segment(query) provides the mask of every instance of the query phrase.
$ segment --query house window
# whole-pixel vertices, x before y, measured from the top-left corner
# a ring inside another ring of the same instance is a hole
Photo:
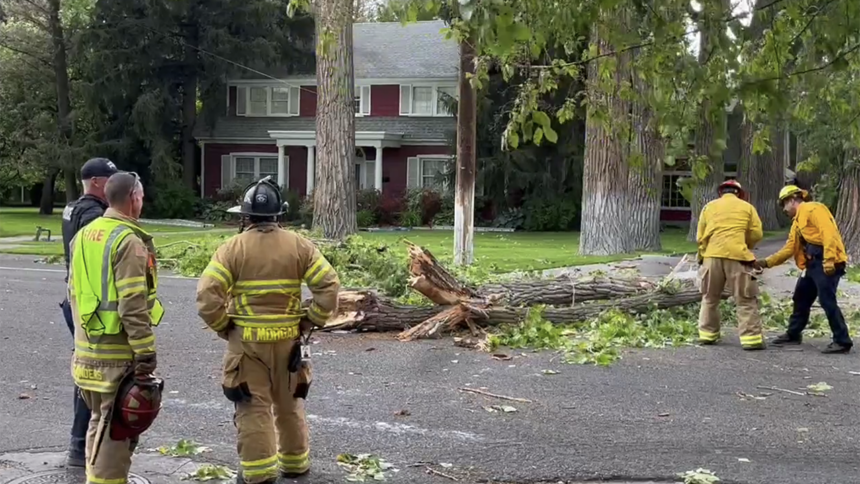
[[[679,179],[691,176],[689,172],[672,172],[663,174],[663,186],[661,203],[661,207],[665,209],[690,209],[690,204],[683,196],[680,188],[677,183]]]
[[[456,99],[457,89],[455,85],[400,85],[400,115],[405,116],[450,116],[453,114],[449,108],[450,98]]]
[[[272,95],[271,114],[276,115],[285,115],[289,114],[289,88],[273,87],[272,90]]]
[[[272,176],[273,181],[277,181],[278,175],[278,160],[277,156],[262,156],[240,155],[234,155],[234,181],[240,182],[248,184],[267,176]]]
[[[370,110],[371,86],[356,86],[356,89],[354,101],[354,111],[357,116],[366,116],[370,115]]]
[[[442,177],[446,171],[447,160],[441,159],[421,159],[421,188],[431,188],[439,190],[443,188],[444,181]]]
[[[267,115],[268,89],[263,87],[253,87],[249,89],[249,114],[256,116],[262,116]]]
[[[451,102],[456,99],[457,93],[456,87],[451,86],[437,87],[437,104],[436,111],[438,115],[452,115],[454,114],[451,108]]]
[[[412,102],[411,113],[417,115],[425,115],[429,116],[434,114],[433,107],[434,109],[433,100],[433,87],[413,87]]]
[[[299,108],[300,88],[296,86],[237,86],[236,115],[257,117],[272,116],[299,116]]]

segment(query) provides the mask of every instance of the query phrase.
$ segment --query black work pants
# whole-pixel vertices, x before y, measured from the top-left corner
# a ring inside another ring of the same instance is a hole
[[[69,452],[76,457],[83,458],[85,453],[86,437],[88,427],[91,416],[91,412],[83,399],[79,388],[75,385],[74,392],[74,397],[73,410],[74,414],[71,432]],[[69,301],[66,299],[60,305],[67,325],[71,333],[74,341],[74,325],[72,313]]]
[[[840,263],[832,275],[825,274],[822,261],[819,257],[808,261],[805,274],[798,279],[793,297],[793,312],[789,320],[787,334],[790,338],[798,340],[802,338],[802,332],[808,324],[812,305],[817,298],[825,313],[831,329],[833,342],[848,347],[854,346],[844,317],[837,303],[836,295],[839,281],[845,273],[845,265]]]

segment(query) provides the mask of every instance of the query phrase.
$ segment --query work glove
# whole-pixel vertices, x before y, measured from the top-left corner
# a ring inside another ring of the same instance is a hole
[[[703,265],[704,259],[700,254],[697,258],[697,262],[699,266]]]
[[[308,319],[303,317],[300,321],[300,323],[299,327],[300,333],[304,334],[305,333],[316,327],[316,326],[313,322]]]
[[[768,267],[766,260],[762,259],[758,259],[753,262],[753,265],[754,269],[759,270],[763,270],[763,269]]]
[[[829,276],[834,274],[835,272],[835,264],[831,261],[825,261],[823,265],[824,273]]]
[[[152,354],[139,355],[135,355],[133,362],[135,377],[148,376],[154,374],[157,366],[156,353],[150,353]]]

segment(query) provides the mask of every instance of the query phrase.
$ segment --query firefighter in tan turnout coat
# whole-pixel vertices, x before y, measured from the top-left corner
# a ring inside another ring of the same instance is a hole
[[[238,431],[239,476],[237,481],[251,484],[275,482],[279,475],[290,478],[307,473],[310,467],[308,435],[303,403],[311,383],[310,363],[302,352],[301,332],[305,326],[322,325],[336,309],[339,283],[336,272],[316,247],[308,239],[278,226],[278,217],[284,212],[280,191],[268,177],[246,188],[241,206],[230,210],[240,212],[248,224],[241,233],[228,240],[216,251],[198,283],[197,304],[200,317],[228,343],[223,362],[223,392],[235,405],[234,421]],[[302,309],[301,282],[306,283],[313,295],[313,301],[308,309]]]
[[[137,223],[143,200],[143,187],[134,173],[117,173],[110,177],[105,186],[105,195],[110,206],[102,217],[96,219],[80,230],[70,243],[69,301],[75,325],[75,349],[71,367],[74,380],[91,412],[86,444],[87,484],[126,484],[139,434],[147,428],[158,414],[161,390],[152,375],[156,368],[155,335],[152,328],[160,323],[164,310],[156,295],[157,281],[154,246],[151,238]]]

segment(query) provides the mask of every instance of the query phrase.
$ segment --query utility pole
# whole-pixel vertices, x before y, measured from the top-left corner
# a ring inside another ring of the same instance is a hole
[[[454,264],[459,265],[470,265],[473,260],[475,180],[476,176],[476,93],[469,80],[475,72],[475,53],[474,44],[471,38],[460,41],[460,63],[458,89],[457,143],[456,160],[456,181],[454,221]]]

